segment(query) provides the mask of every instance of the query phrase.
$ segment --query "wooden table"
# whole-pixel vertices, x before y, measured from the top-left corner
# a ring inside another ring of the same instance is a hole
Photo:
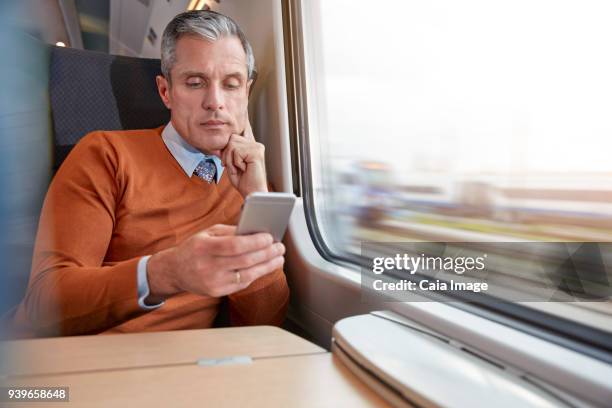
[[[200,367],[196,365],[188,365],[123,369],[72,374],[41,376],[7,380],[4,385],[27,386],[69,386],[70,403],[74,406],[109,407],[123,406],[138,407],[242,407],[384,407],[388,406],[382,399],[366,386],[329,352],[304,355],[256,358],[249,364]],[[38,403],[36,407],[61,407],[62,403]],[[6,406],[19,406],[20,402]]]
[[[383,400],[364,384],[330,353],[307,341],[275,326],[250,327],[113,335],[88,336],[23,340],[0,343],[0,355],[13,357],[12,364],[6,366],[0,386],[68,387],[71,406],[215,406],[229,407],[262,406],[268,407],[307,406],[349,406],[354,407],[387,406]],[[233,356],[248,356],[242,362],[224,365],[202,365],[202,360],[221,359]],[[60,407],[62,402],[36,402],[37,407]],[[5,404],[23,407],[23,402]]]
[[[172,331],[148,333],[83,336],[37,339],[12,341],[0,343],[0,354],[5,360],[2,366],[2,375],[15,376],[72,373],[140,367],[158,367],[168,365],[195,364],[200,358],[215,358],[239,355],[246,355],[252,358],[319,353],[325,353],[324,349],[280,328],[269,326],[246,327]]]

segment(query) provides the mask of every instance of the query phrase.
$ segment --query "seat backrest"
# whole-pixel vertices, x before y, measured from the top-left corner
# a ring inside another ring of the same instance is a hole
[[[53,171],[57,170],[75,144],[88,133],[95,130],[112,130],[154,128],[169,122],[169,112],[158,95],[155,78],[160,72],[160,60],[117,56],[96,52],[43,45],[28,38],[18,44],[24,51],[14,63],[20,65],[12,71],[14,81],[19,91],[15,99],[16,111],[22,105],[30,107],[26,115],[6,115],[1,122],[15,140],[19,140],[21,144],[13,144],[28,152],[9,159],[23,164],[15,165],[10,179],[20,186],[18,191],[5,188],[7,198],[1,203],[5,220],[14,220],[6,230],[0,252],[4,257],[0,263],[4,288],[0,288],[0,315],[10,319],[10,310],[23,297],[29,277],[33,245],[40,209],[50,178],[48,160],[41,157],[29,163],[32,154],[39,155],[46,151],[45,138],[52,137],[54,151],[52,162]],[[43,87],[48,88],[49,106],[37,96],[44,94]],[[51,135],[47,134],[47,108],[51,111]],[[41,74],[46,70],[30,64],[48,64],[48,78]],[[28,181],[28,188],[16,182],[23,179]]]
[[[161,73],[159,60],[110,55],[97,52],[50,46],[49,92],[52,118],[54,150],[54,170],[57,170],[74,145],[86,134],[95,130],[118,130],[154,128],[168,122],[170,114],[158,95],[155,77]]]

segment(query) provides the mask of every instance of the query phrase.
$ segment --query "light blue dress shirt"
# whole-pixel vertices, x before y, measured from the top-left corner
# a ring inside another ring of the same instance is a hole
[[[178,133],[170,121],[162,132],[162,138],[167,148],[185,172],[188,177],[192,177],[195,169],[200,162],[204,159],[211,159],[214,163],[216,168],[215,180],[217,184],[221,178],[224,168],[219,157],[205,154],[201,152],[186,142]],[[148,305],[144,302],[150,293],[147,277],[147,263],[151,255],[140,258],[138,263],[137,270],[138,303],[140,307],[146,310],[156,309],[164,304],[164,302],[152,305]]]

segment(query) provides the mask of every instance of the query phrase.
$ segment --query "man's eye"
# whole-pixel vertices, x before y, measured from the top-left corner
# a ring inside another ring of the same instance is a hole
[[[226,88],[231,89],[236,89],[240,88],[240,85],[238,83],[232,82],[226,83]]]
[[[189,81],[186,83],[188,87],[193,88],[198,88],[202,86],[203,85],[203,81]]]

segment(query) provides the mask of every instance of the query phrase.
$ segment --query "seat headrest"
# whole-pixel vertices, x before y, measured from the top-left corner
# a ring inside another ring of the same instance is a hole
[[[53,169],[57,170],[73,146],[86,134],[95,130],[118,130],[154,128],[169,122],[170,114],[158,95],[155,77],[161,73],[159,60],[117,56],[97,52],[50,46],[49,90],[55,152]]]

